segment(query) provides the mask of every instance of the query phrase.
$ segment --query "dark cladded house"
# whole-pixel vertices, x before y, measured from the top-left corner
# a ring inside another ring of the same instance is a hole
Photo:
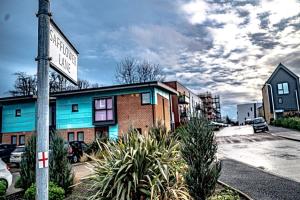
[[[271,120],[289,114],[299,112],[299,77],[294,73],[282,64],[280,63],[278,66],[269,78],[264,85],[262,89],[263,101],[264,115],[266,120],[270,123]]]
[[[51,94],[50,103],[49,122],[50,128],[58,130],[66,141],[84,141],[88,143],[97,138],[103,137],[116,138],[124,133],[132,126],[137,129],[141,134],[160,121],[166,126],[167,130],[171,130],[171,119],[172,113],[170,100],[172,95],[177,96],[177,91],[165,84],[160,82],[148,82],[135,84],[119,85],[80,90],[67,91]],[[2,118],[0,125],[0,137],[3,143],[10,143],[19,145],[23,145],[28,138],[36,131],[36,96],[28,96],[26,97],[9,97],[0,99],[0,118]]]

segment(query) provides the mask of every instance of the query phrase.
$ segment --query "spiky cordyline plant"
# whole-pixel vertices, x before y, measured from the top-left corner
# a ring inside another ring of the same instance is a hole
[[[190,198],[186,188],[182,174],[186,167],[180,156],[180,152],[179,144],[175,138],[170,139],[163,133],[158,134],[156,129],[152,129],[148,135],[140,135],[136,130],[131,130],[121,139],[117,141],[111,141],[104,145],[103,155],[98,159],[96,159],[96,172],[93,181],[93,187],[97,192],[89,199],[118,200],[135,200],[154,199],[158,200],[181,199],[188,199]],[[154,130],[156,134],[154,135]]]

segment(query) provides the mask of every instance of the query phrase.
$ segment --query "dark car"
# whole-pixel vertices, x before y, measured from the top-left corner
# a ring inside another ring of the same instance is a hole
[[[3,161],[7,163],[7,161],[8,163],[12,152],[16,149],[16,145],[12,144],[0,144],[0,157]]]
[[[264,131],[262,132],[269,131],[268,125],[264,119],[265,118],[259,117],[257,119],[256,117],[253,121],[253,128],[255,133],[257,133],[259,131]]]
[[[69,142],[68,147],[68,157],[71,162],[76,163],[80,160],[80,158],[83,154],[87,147],[87,145],[82,141],[71,141],[73,142]]]

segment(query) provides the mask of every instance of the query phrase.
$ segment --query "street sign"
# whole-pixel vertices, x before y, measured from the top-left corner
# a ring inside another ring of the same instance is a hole
[[[50,66],[55,70],[61,74],[66,78],[75,84],[77,84],[77,78],[78,56],[78,52],[55,23],[51,18],[50,22],[49,41],[49,56],[51,57]]]

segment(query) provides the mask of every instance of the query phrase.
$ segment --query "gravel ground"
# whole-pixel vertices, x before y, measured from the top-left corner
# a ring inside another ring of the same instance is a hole
[[[300,198],[300,183],[299,183],[264,172],[248,165],[232,160],[228,159],[224,159],[222,162],[222,171],[221,175],[220,180],[221,181],[233,187],[234,187],[247,194],[254,199],[259,200],[295,200]]]

